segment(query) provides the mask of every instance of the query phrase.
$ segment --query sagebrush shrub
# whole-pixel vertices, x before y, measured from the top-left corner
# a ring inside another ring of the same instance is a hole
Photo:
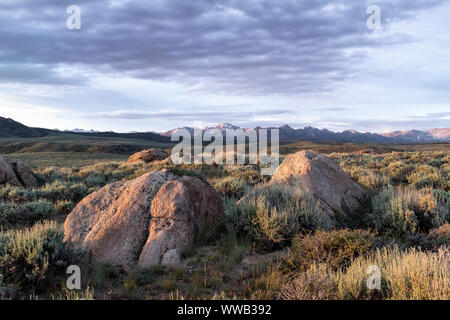
[[[289,186],[270,184],[257,188],[240,201],[239,206],[243,228],[255,241],[264,246],[271,247],[279,245],[284,245],[290,242],[294,235],[300,232],[305,232],[328,228],[331,226],[330,218],[317,207],[317,202],[304,190]]]
[[[413,186],[419,188],[423,188],[427,187],[438,188],[443,186],[444,182],[441,177],[438,169],[428,165],[422,165],[417,167],[409,177],[408,175],[408,183]]]
[[[57,202],[55,208],[57,213],[60,214],[67,214],[71,212],[75,206],[73,202],[65,200],[66,201],[61,201]]]
[[[68,250],[63,243],[63,239],[64,235],[62,226],[54,222],[37,223],[31,228],[20,230],[13,230],[0,233],[0,272],[3,276],[4,283],[8,285],[19,285],[23,288],[29,286],[37,286],[48,281],[54,271],[62,269],[72,257],[72,252]]]
[[[383,173],[384,171],[391,179],[394,184],[405,183],[407,182],[407,178],[414,168],[413,166],[404,162],[400,160],[388,164],[386,168],[383,169]]]
[[[382,190],[372,198],[372,211],[367,217],[367,222],[369,226],[384,233],[402,237],[414,234],[418,232],[428,232],[431,228],[438,227],[445,223],[448,216],[448,210],[449,208],[447,200],[443,201],[441,197],[437,197],[434,192],[430,189],[417,190],[409,187],[389,187]]]
[[[389,185],[389,179],[381,173],[377,173],[370,169],[366,169],[358,167],[351,167],[349,168],[345,168],[345,172],[355,181],[362,186],[368,190],[373,191],[378,190]]]
[[[306,270],[311,264],[325,264],[331,269],[336,270],[347,267],[357,257],[370,251],[375,248],[375,234],[365,230],[357,230],[341,229],[343,230],[325,231],[318,231],[313,234],[301,235],[297,235],[294,239],[288,255],[284,259],[288,267],[294,269],[301,269]]]
[[[52,202],[42,201],[36,201],[38,202],[33,202],[22,205],[27,209],[28,209],[41,219],[49,218],[51,214],[55,213],[55,206]]]
[[[241,198],[249,187],[245,180],[233,177],[228,177],[218,181],[214,184],[214,188],[220,195],[225,197],[238,199]]]

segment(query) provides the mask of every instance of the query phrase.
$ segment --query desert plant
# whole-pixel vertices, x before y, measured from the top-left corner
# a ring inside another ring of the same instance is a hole
[[[314,264],[307,270],[298,274],[294,274],[292,280],[284,286],[280,293],[280,299],[324,299],[355,300],[380,299],[403,300],[431,300],[435,299],[444,300],[448,299],[450,292],[450,277],[448,265],[450,254],[448,248],[441,248],[436,252],[424,252],[414,249],[402,251],[397,247],[382,249],[370,254],[356,258],[348,268],[334,271],[324,265]],[[378,270],[380,278],[380,289],[369,288],[367,284],[369,275],[368,270]]]
[[[368,225],[382,232],[402,237],[414,234],[418,232],[428,232],[431,228],[440,226],[445,223],[448,215],[448,203],[442,203],[430,189],[417,190],[409,187],[390,187],[384,189],[372,198],[372,211],[367,217],[367,221]]]
[[[65,201],[60,201],[56,203],[55,209],[58,214],[67,214],[71,212],[75,206],[72,201],[71,201],[63,200]]]
[[[256,189],[240,201],[238,206],[241,214],[243,229],[258,243],[263,246],[269,247],[284,245],[288,244],[296,233],[328,228],[331,224],[328,217],[317,207],[317,203],[306,191],[288,186],[269,184]]]
[[[324,264],[333,270],[336,270],[348,267],[355,258],[368,252],[374,248],[375,244],[374,240],[376,235],[368,231],[362,230],[357,230],[341,229],[343,230],[325,231],[318,231],[313,234],[301,235],[297,235],[294,239],[288,255],[284,259],[288,267],[292,269],[300,269],[304,270],[309,268],[313,264]]]
[[[405,183],[407,182],[407,178],[414,168],[414,167],[400,160],[389,163],[387,166],[383,171],[389,176],[394,184]]]
[[[444,182],[441,177],[438,170],[432,166],[426,165],[421,165],[414,170],[412,174],[408,178],[408,183],[418,188],[431,187],[438,188],[444,185]]]
[[[358,167],[351,167],[344,170],[352,179],[365,188],[371,191],[373,191],[381,189],[389,185],[389,179],[381,173],[377,173],[370,169],[366,169]]]
[[[413,249],[403,252],[397,248],[389,249],[385,249],[377,251],[374,255],[358,259],[344,272],[339,272],[335,275],[338,290],[337,295],[337,299],[366,299],[373,296],[373,292],[367,288],[367,271],[370,266],[377,266],[380,270],[381,278],[381,289],[379,293],[383,299],[405,300],[414,300],[447,299],[450,293],[450,278],[448,264],[450,257],[448,249],[442,248],[434,253],[428,253]]]
[[[220,180],[213,185],[215,190],[222,196],[232,198],[238,199],[242,197],[245,193],[249,187],[247,183],[243,180],[238,178],[232,177],[227,177]]]
[[[46,222],[37,224],[31,228],[17,231],[11,231],[0,233],[0,273],[4,276],[4,280],[6,284],[20,285],[22,287],[31,285],[33,286],[42,284],[49,280],[53,272],[60,270],[64,266],[74,257],[74,253],[67,249],[63,242],[63,233],[62,226],[54,222]]]

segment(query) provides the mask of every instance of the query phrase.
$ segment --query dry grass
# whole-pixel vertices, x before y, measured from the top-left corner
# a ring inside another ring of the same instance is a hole
[[[358,299],[362,300],[371,299],[410,300],[448,300],[450,292],[450,254],[449,249],[442,247],[436,253],[424,252],[414,249],[402,251],[397,248],[378,250],[374,253],[356,259],[346,270],[332,271],[324,265],[313,265],[305,272],[295,276],[282,290],[280,297],[284,299]],[[377,266],[381,272],[381,290],[370,290],[366,284],[369,276],[367,272],[370,266]]]

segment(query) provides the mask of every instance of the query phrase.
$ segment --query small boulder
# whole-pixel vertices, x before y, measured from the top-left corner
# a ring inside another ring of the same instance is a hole
[[[14,169],[19,179],[25,187],[36,187],[38,186],[38,182],[32,171],[27,167],[20,161],[18,161],[12,163]]]
[[[37,187],[38,183],[36,178],[31,170],[27,167],[20,161],[14,162],[9,162],[2,157],[0,157],[0,185],[9,185],[19,187]]]
[[[129,157],[127,163],[131,163],[129,164],[140,162],[149,163],[155,161],[160,161],[164,160],[170,156],[167,153],[162,150],[158,149],[152,149],[154,148],[150,149],[149,149],[138,152]]]
[[[307,151],[302,151],[288,156],[278,168],[270,181],[274,183],[287,183],[296,186],[300,186],[309,191],[318,202],[319,207],[327,213],[331,218],[335,218],[337,212],[345,217],[347,213],[356,211],[360,206],[360,201],[363,197],[364,193],[364,189],[350,178],[337,164],[325,156]]]
[[[20,187],[24,185],[20,182],[10,163],[6,161],[3,157],[0,157],[0,185],[8,185]]]

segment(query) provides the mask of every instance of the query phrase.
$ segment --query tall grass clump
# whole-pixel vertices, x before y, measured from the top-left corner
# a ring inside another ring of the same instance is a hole
[[[448,218],[449,202],[441,197],[435,195],[432,189],[417,190],[410,187],[389,187],[384,189],[373,197],[372,202],[371,212],[367,217],[367,222],[370,227],[393,236],[402,237],[412,235],[418,232],[427,232],[431,229],[443,225]]]
[[[444,300],[448,299],[450,292],[450,280],[449,269],[450,253],[448,249],[443,247],[434,253],[424,252],[414,249],[403,252],[396,248],[379,250],[372,256],[362,258],[355,261],[346,272],[338,272],[335,276],[337,284],[337,299],[366,299],[372,296],[373,292],[367,288],[367,271],[370,266],[376,266],[380,269],[381,275],[381,288],[379,293],[381,298],[385,299],[402,300],[432,300],[437,299]]]
[[[289,244],[292,239],[297,233],[314,231],[320,229],[326,229],[330,228],[331,224],[329,217],[318,209],[316,201],[304,190],[287,186],[272,184],[255,189],[238,203],[238,207],[241,217],[242,228],[247,233],[259,244],[263,247],[268,248],[283,246]]]

